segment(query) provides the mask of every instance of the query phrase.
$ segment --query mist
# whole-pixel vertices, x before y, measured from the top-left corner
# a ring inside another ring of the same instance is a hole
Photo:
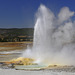
[[[26,50],[23,54],[23,58],[24,57],[34,58],[35,59],[35,63],[41,64],[56,65],[75,65],[75,21],[72,20],[72,17],[74,17],[75,13],[74,11],[72,11],[67,7],[65,7],[61,8],[60,13],[59,11],[58,15],[55,16],[53,12],[48,8],[44,5],[41,4],[36,14],[36,20],[34,28],[34,32],[33,47],[31,48],[27,47],[29,48],[27,49]]]

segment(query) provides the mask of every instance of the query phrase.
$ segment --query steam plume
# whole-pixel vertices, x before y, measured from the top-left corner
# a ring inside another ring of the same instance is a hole
[[[70,65],[75,65],[75,20],[74,22],[72,21],[71,20],[71,19],[74,15],[75,13],[71,11],[70,10],[68,7],[63,7],[60,11],[57,17],[56,17],[52,11],[45,6],[44,5],[40,5],[39,9],[38,7],[38,12],[36,14],[36,21],[34,29],[34,40],[33,45],[32,52],[30,57],[35,58],[37,63],[38,63],[39,60],[39,63],[52,64]]]

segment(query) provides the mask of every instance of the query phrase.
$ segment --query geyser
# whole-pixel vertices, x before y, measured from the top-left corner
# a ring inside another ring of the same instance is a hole
[[[36,14],[36,21],[34,29],[34,37],[33,46],[31,50],[31,55],[30,52],[28,56],[27,54],[27,56],[35,59],[37,60],[34,62],[39,63],[49,64],[56,65],[75,65],[75,21],[71,21],[73,20],[71,19],[74,15],[75,13],[71,11],[70,11],[68,7],[64,7],[62,8],[57,16],[54,15],[52,11],[43,5],[40,5]],[[26,57],[25,53],[26,55],[26,51],[23,55],[25,57]]]

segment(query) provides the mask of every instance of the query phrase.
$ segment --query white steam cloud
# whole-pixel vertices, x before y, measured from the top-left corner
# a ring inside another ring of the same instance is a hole
[[[60,23],[64,23],[62,22],[69,20],[73,15],[74,17],[74,12],[70,11],[68,7],[63,7],[60,11],[58,15],[59,24]]]
[[[34,39],[33,46],[32,50],[28,56],[29,57],[35,58],[37,63],[38,63],[39,60],[39,63],[52,64],[68,65],[75,65],[75,20],[74,22],[72,21],[71,20],[71,19],[74,15],[75,13],[71,11],[70,10],[68,7],[63,7],[60,11],[57,17],[55,16],[51,10],[47,8],[43,5],[40,5],[39,9],[38,7],[38,11],[36,15],[37,16],[36,21],[35,27],[34,30]],[[22,54],[25,56],[26,53]]]

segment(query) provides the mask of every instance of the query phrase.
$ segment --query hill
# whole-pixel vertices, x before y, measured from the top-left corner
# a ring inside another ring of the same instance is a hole
[[[20,41],[30,41],[30,38],[32,41],[33,37],[34,29],[32,28],[18,28],[4,29],[0,28],[0,42],[7,42]]]

